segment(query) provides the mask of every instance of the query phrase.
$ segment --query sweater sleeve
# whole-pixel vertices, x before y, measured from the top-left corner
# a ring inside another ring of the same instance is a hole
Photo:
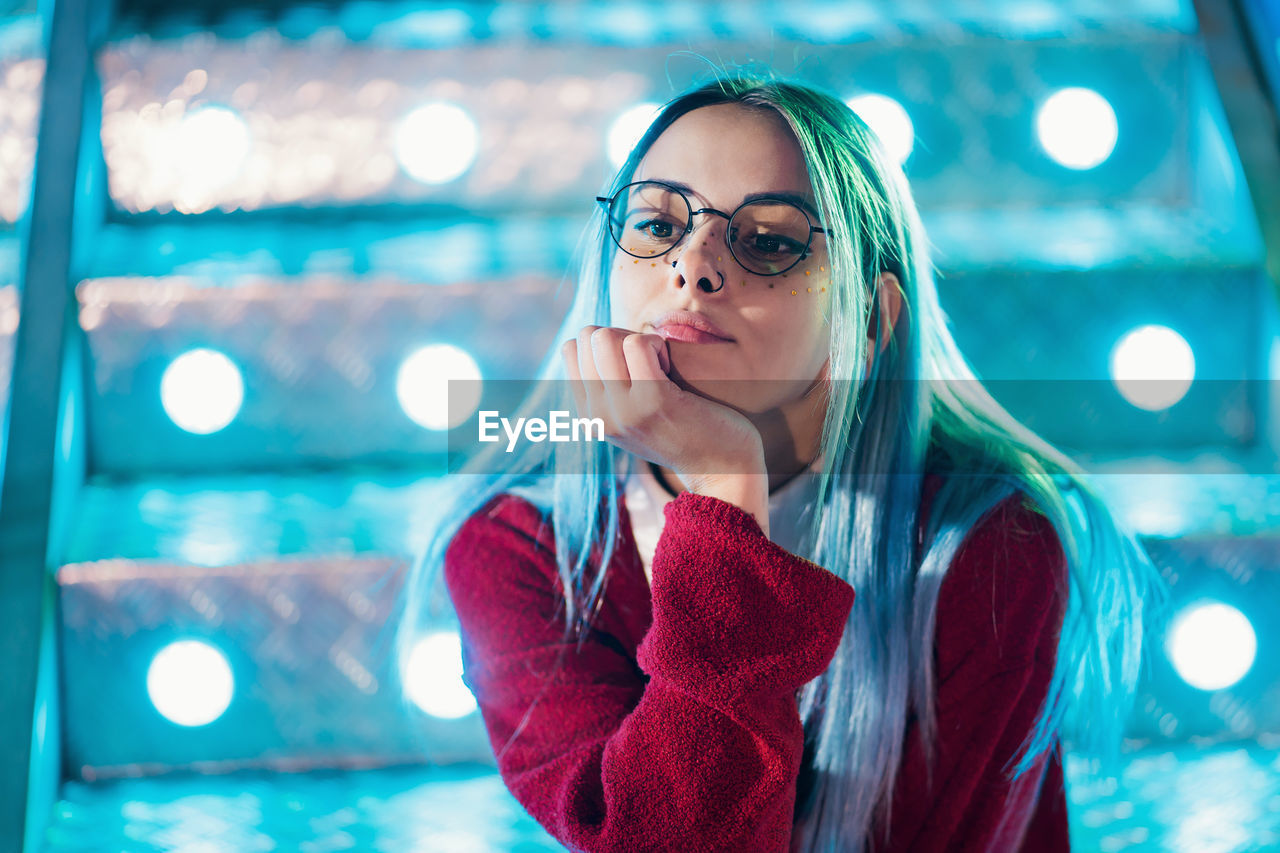
[[[947,851],[1018,851],[1033,814],[1051,755],[1046,751],[1028,772],[1011,783],[1007,774],[1048,695],[1066,603],[1066,560],[1049,519],[1022,503],[1021,495],[1013,495],[983,517],[959,549],[939,592],[935,652],[937,735],[931,781],[916,719],[911,716],[892,802],[889,843],[883,844],[881,823],[875,832],[876,850],[888,853]]]
[[[593,628],[580,649],[563,641],[563,601],[552,548],[535,546],[539,513],[522,499],[506,498],[505,511],[472,516],[446,550],[446,579],[461,627],[465,681],[475,694],[506,786],[537,821],[567,848],[584,851],[784,851],[788,848],[803,738],[795,692],[826,669],[840,641],[854,598],[853,587],[819,566],[794,555],[767,539],[752,516],[729,502],[685,492],[664,507],[665,523],[653,560],[652,621],[633,659],[616,638]]]

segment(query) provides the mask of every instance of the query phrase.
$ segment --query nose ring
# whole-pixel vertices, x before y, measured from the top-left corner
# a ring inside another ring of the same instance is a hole
[[[710,293],[718,292],[724,287],[725,281],[723,274],[717,271],[720,282],[719,286],[712,288],[710,287],[711,283],[709,279],[705,276],[699,279],[698,283],[698,287],[705,292]],[[672,260],[672,265],[673,269],[676,265],[676,261]]]

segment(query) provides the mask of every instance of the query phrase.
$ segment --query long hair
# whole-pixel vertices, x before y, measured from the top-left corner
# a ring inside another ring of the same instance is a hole
[[[954,342],[939,303],[927,241],[904,174],[865,124],[841,99],[819,88],[755,72],[715,70],[710,79],[665,103],[604,194],[625,186],[656,139],[680,117],[702,106],[730,103],[781,114],[799,143],[828,237],[830,260],[830,376],[853,381],[833,381],[820,441],[822,466],[812,527],[805,532],[806,557],[847,581],[858,592],[840,644],[828,669],[801,690],[799,708],[816,779],[794,827],[804,851],[851,850],[868,843],[878,810],[885,829],[909,713],[914,711],[927,752],[936,738],[932,657],[935,615],[940,587],[966,533],[996,503],[1017,492],[1052,523],[1068,565],[1069,595],[1051,687],[1011,776],[1021,775],[1062,738],[1084,752],[1115,756],[1140,673],[1143,642],[1168,594],[1161,577],[1131,532],[1122,530],[1080,467],[1018,422],[989,395]],[[467,477],[406,580],[396,644],[403,662],[417,637],[449,541],[462,523],[497,494],[514,493],[534,503],[553,527],[558,572],[564,592],[565,644],[582,639],[599,604],[618,537],[620,483],[615,474],[627,453],[606,442],[525,442],[505,457],[499,473]],[[578,249],[577,291],[555,341],[574,337],[583,325],[610,325],[609,274],[615,250],[602,210],[597,210]],[[894,271],[901,284],[903,309],[882,352],[876,281],[884,270]],[[517,414],[530,417],[569,405],[562,381],[539,381]],[[925,471],[947,474],[932,503],[921,546],[914,541]],[[542,359],[538,380],[565,380],[558,344]],[[875,358],[865,375],[866,329],[876,326]]]

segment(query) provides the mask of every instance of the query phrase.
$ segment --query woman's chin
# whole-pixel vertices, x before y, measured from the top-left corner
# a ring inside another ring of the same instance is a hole
[[[671,350],[671,367],[668,377],[680,388],[731,408],[745,415],[762,414],[805,396],[807,391],[812,391],[816,380],[765,378],[740,373],[741,363],[726,364],[722,359],[699,357],[697,345],[681,345]]]
[[[682,377],[678,379],[673,378],[676,384],[684,390],[725,406],[748,416],[766,411],[770,408],[748,394],[750,380],[742,379],[707,378],[703,379]]]

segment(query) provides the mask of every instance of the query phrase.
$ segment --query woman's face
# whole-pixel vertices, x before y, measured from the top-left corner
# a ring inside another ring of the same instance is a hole
[[[800,398],[823,373],[829,354],[829,331],[825,314],[830,298],[826,236],[815,233],[807,256],[785,273],[768,277],[746,271],[732,256],[726,242],[727,219],[708,213],[694,216],[692,231],[667,253],[649,262],[616,250],[610,274],[611,325],[652,334],[665,313],[684,310],[703,314],[732,340],[704,343],[667,340],[675,374],[687,385],[744,412],[759,414]],[[681,116],[656,140],[638,167],[633,181],[652,180],[685,185],[692,210],[710,207],[731,215],[750,193],[796,194],[808,202],[812,224],[819,225],[812,188],[798,143],[780,114],[733,104],[702,107]],[[725,286],[714,293],[697,286],[705,277],[712,287]]]

